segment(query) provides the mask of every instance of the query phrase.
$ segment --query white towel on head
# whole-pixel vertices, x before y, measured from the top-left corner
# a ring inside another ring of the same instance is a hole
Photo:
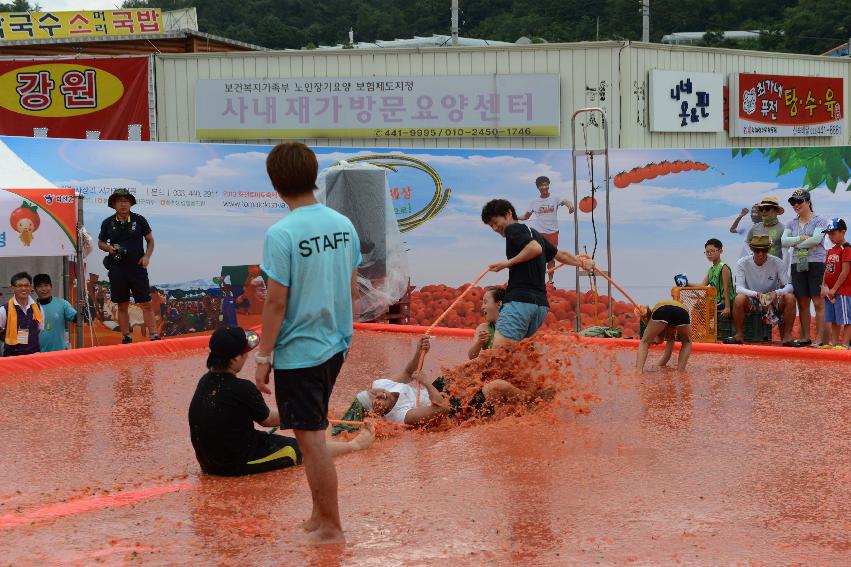
[[[356,398],[368,412],[372,410],[372,401],[367,391],[360,391],[356,396]]]

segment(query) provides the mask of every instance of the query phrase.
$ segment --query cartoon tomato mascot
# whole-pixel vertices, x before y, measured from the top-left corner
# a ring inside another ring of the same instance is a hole
[[[40,227],[40,218],[38,214],[38,207],[35,205],[28,205],[25,201],[21,206],[13,211],[10,216],[10,223],[12,228],[20,234],[20,239],[24,246],[30,246],[33,239],[33,233]]]

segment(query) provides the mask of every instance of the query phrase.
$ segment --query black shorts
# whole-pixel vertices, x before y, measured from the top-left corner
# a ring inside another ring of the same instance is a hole
[[[807,271],[797,272],[797,265],[793,262],[792,266],[791,277],[795,297],[819,297],[821,292],[821,287],[825,269],[825,263],[821,262],[809,262]]]
[[[482,389],[479,389],[471,398],[466,407],[454,396],[450,396],[450,405],[449,416],[453,417],[460,414],[463,418],[480,417],[487,417],[493,415],[495,408],[492,404],[488,403]],[[448,393],[447,384],[444,378],[440,375],[432,384],[437,391]]]
[[[150,287],[148,273],[146,269],[139,265],[133,264],[127,265],[119,265],[109,270],[108,279],[109,277],[111,300],[115,303],[122,303],[130,300],[131,292],[135,303],[146,303],[151,300]]]
[[[204,471],[221,476],[239,476],[277,470],[297,465],[302,463],[302,454],[295,439],[290,437],[257,431],[257,445],[253,454],[246,463],[230,467],[221,471]]]
[[[295,369],[274,369],[275,395],[280,417],[282,429],[294,429],[310,431],[325,430],[328,426],[328,407],[330,396],[344,360],[344,352],[339,352],[325,362],[315,367]]]
[[[651,313],[651,320],[664,322],[671,326],[678,326],[690,324],[690,316],[687,310],[681,307],[673,305],[662,305]]]

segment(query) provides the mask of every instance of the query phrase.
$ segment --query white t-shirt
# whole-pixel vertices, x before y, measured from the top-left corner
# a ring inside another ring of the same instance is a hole
[[[530,202],[527,212],[531,212],[534,214],[533,223],[533,227],[539,232],[543,234],[552,234],[559,231],[557,213],[558,206],[563,199],[551,193],[548,197],[535,199]]]
[[[739,236],[744,236],[741,250],[739,258],[743,258],[752,254],[747,239],[747,235],[753,225],[753,223],[749,217],[742,219],[737,227],[736,232]]]
[[[372,387],[378,389],[382,389],[392,392],[398,392],[399,396],[395,406],[383,418],[388,421],[403,424],[405,423],[405,417],[408,411],[416,407],[416,387],[408,384],[396,382],[388,379],[378,379],[373,382]],[[420,386],[420,406],[430,405],[430,401],[427,388]]]
[[[752,256],[739,259],[736,265],[735,283],[737,293],[741,293],[750,297],[755,297],[760,293],[766,293],[779,290],[785,293],[792,293],[792,286],[787,275],[785,265],[783,260],[772,255],[768,255],[765,263],[761,266],[757,266]]]

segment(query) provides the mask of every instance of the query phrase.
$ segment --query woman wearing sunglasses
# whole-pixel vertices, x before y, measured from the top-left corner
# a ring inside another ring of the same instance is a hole
[[[824,305],[820,290],[821,283],[825,269],[826,251],[823,245],[825,229],[829,223],[828,219],[814,213],[810,193],[803,189],[797,189],[788,200],[797,216],[787,223],[781,240],[783,247],[788,248],[791,256],[791,279],[798,308],[800,327],[800,338],[797,342],[800,347],[820,344],[824,326]],[[810,308],[811,301],[816,315],[815,338],[810,335],[811,317]]]

